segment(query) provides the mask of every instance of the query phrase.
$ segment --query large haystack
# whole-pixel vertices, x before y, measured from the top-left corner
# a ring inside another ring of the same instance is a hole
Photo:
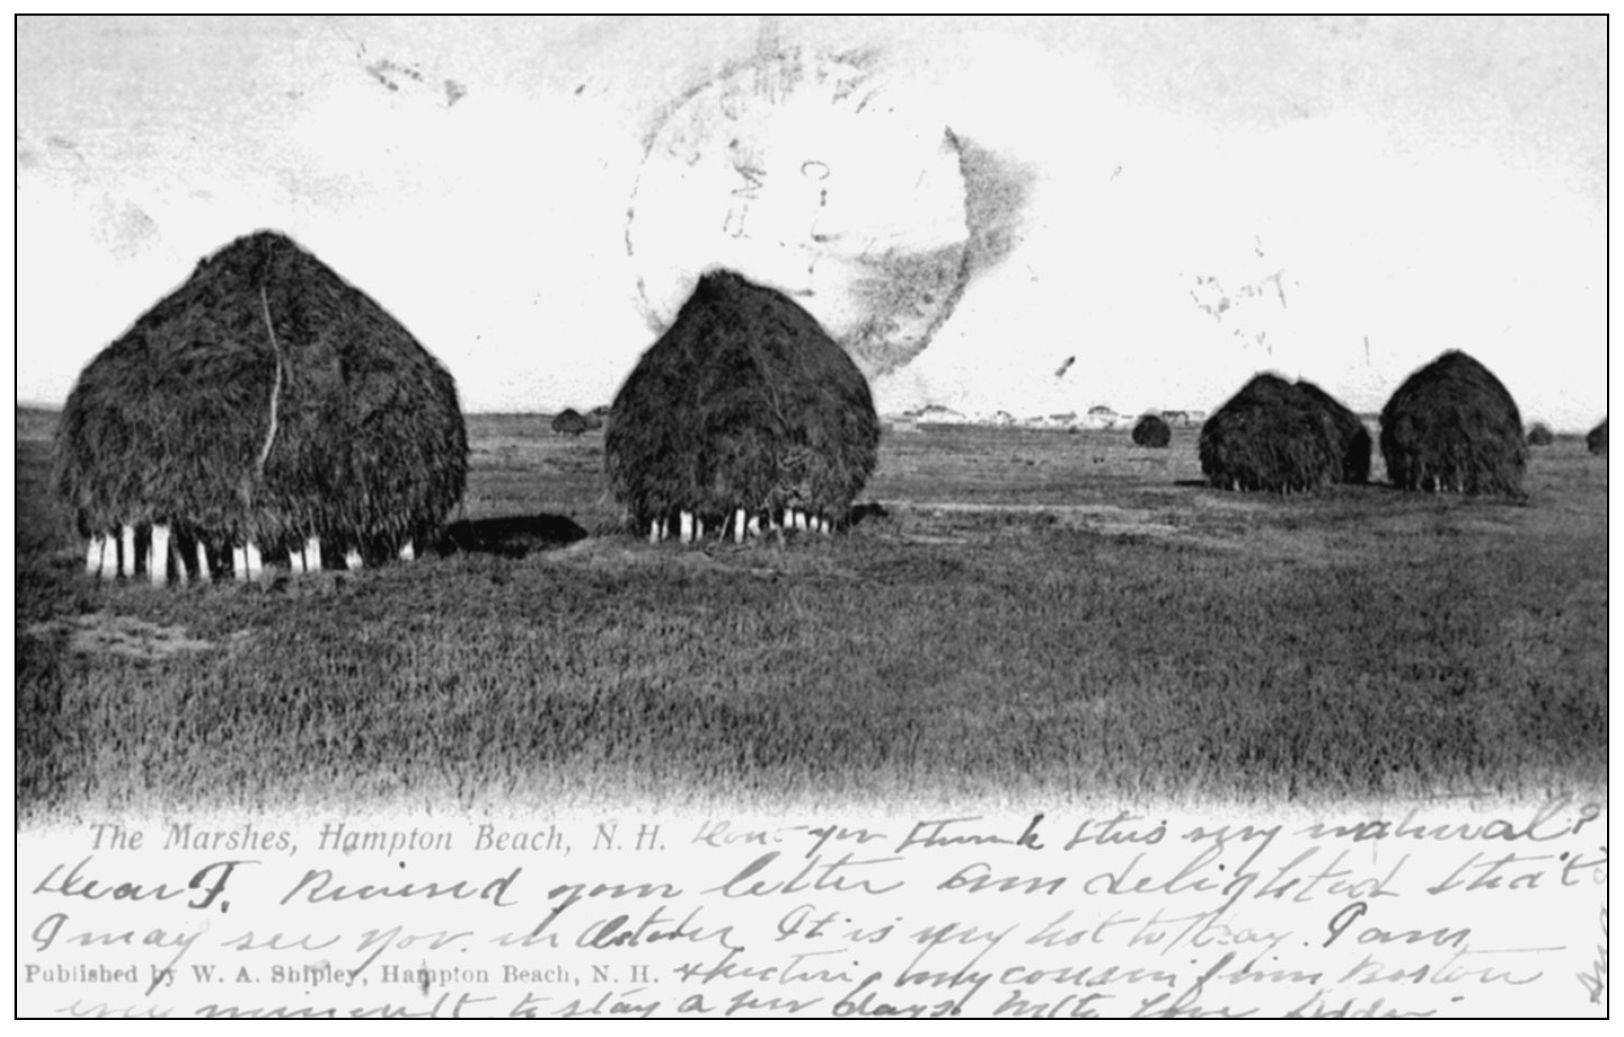
[[[849,357],[802,308],[778,291],[752,284],[735,273],[719,271],[704,275],[670,327],[644,354],[615,399],[604,444],[609,485],[641,530],[690,512],[715,528],[741,511],[752,519],[790,511],[838,521],[874,469],[880,427],[866,380]]]
[[[181,542],[205,544],[216,569],[234,546],[251,543],[273,557],[318,536],[329,565],[351,551],[378,561],[414,540],[432,541],[464,490],[468,445],[453,379],[407,331],[372,300],[280,233],[260,232],[239,239],[200,262],[189,280],[147,312],[85,368],[66,404],[57,434],[55,485],[74,512],[81,535],[105,535],[124,527],[168,526]],[[189,569],[196,552],[181,551]]]
[[[1160,416],[1153,414],[1146,414],[1140,418],[1133,428],[1131,434],[1132,441],[1137,445],[1154,448],[1167,448],[1171,440],[1171,430],[1169,424]]]
[[[1274,374],[1259,374],[1204,422],[1198,442],[1202,471],[1214,487],[1249,491],[1298,492],[1312,490],[1343,477],[1343,455],[1335,422],[1315,397]]]
[[[1587,448],[1590,453],[1597,455],[1606,455],[1608,451],[1608,423],[1605,419],[1588,433],[1586,439]]]
[[[1294,387],[1315,405],[1330,423],[1341,462],[1340,482],[1359,484],[1368,482],[1371,462],[1372,446],[1371,434],[1357,414],[1315,384],[1299,378]]]
[[[1408,377],[1383,408],[1380,444],[1391,482],[1402,489],[1519,496],[1528,454],[1517,404],[1499,380],[1477,361],[1463,353],[1451,350]]]

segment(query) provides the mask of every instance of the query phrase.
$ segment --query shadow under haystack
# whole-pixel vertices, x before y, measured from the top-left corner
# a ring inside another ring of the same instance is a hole
[[[1586,435],[1586,444],[1589,452],[1596,455],[1606,455],[1608,451],[1608,422],[1604,420]]]
[[[1465,353],[1450,350],[1410,376],[1389,400],[1382,412],[1380,444],[1391,482],[1400,489],[1520,496],[1528,453],[1518,406],[1503,385],[1489,370]]]
[[[563,546],[587,538],[589,533],[568,517],[542,513],[533,515],[504,516],[473,520],[461,520],[448,526],[434,549],[442,556],[463,553],[481,553],[510,558],[522,558],[533,552]]]
[[[213,569],[229,568],[230,547],[252,542],[270,558],[318,538],[330,567],[350,551],[379,562],[413,541],[432,542],[465,489],[468,447],[454,381],[427,351],[380,306],[284,235],[259,232],[239,239],[200,262],[189,280],[143,315],[84,369],[65,406],[57,433],[54,482],[85,536],[112,534],[121,527],[168,526],[180,542],[204,545]],[[196,575],[195,551],[181,549],[181,560]]]
[[[1323,391],[1305,381],[1294,384],[1267,372],[1256,376],[1202,424],[1198,450],[1203,473],[1213,487],[1247,491],[1304,492],[1338,481],[1362,481],[1368,477],[1369,438],[1358,419]],[[1362,470],[1357,463],[1357,439],[1334,411],[1340,408],[1364,436],[1365,454]]]
[[[1138,445],[1153,448],[1167,448],[1171,440],[1171,427],[1162,417],[1152,414],[1146,414],[1137,421],[1131,432],[1132,442]]]
[[[670,327],[642,357],[616,397],[605,441],[606,469],[611,490],[640,529],[687,511],[717,525],[741,511],[753,518],[794,510],[839,520],[875,468],[880,427],[867,382],[855,364],[807,312],[783,294],[727,271],[705,273]]]

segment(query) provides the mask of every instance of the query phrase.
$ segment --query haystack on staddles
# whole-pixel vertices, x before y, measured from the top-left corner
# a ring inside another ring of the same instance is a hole
[[[289,558],[295,569],[379,561],[435,538],[465,488],[468,444],[453,379],[407,331],[377,304],[287,237],[261,231],[239,239],[199,263],[190,279],[146,313],[84,369],[65,406],[56,441],[55,485],[92,545],[87,565],[105,575],[136,572],[139,554],[150,577],[252,574],[262,559]]]
[[[851,359],[804,310],[780,292],[754,284],[730,271],[704,274],[670,328],[644,354],[616,397],[605,441],[606,469],[611,491],[653,540],[668,536],[675,521],[684,539],[728,527],[736,540],[766,524],[828,531],[843,515],[875,467],[880,427],[866,380]]]
[[[1382,411],[1380,445],[1391,481],[1401,489],[1519,496],[1528,454],[1517,404],[1500,381],[1480,363],[1462,352],[1449,351],[1410,376],[1392,396]]]
[[[572,408],[568,408],[556,415],[551,424],[552,430],[556,433],[574,436],[579,436],[592,427],[584,416]]]
[[[1171,429],[1167,422],[1156,414],[1146,414],[1140,418],[1133,428],[1131,434],[1132,441],[1137,445],[1155,448],[1166,448],[1171,442]]]
[[[1277,375],[1260,373],[1203,423],[1199,441],[1199,454],[1203,473],[1215,488],[1286,493],[1308,491],[1341,479],[1343,468],[1339,437],[1332,419],[1315,398]]]
[[[1606,455],[1608,451],[1608,423],[1605,419],[1588,433],[1586,439],[1587,448],[1591,454]]]

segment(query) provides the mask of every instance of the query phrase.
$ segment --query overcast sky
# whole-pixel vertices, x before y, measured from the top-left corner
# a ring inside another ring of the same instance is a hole
[[[22,18],[17,25],[18,399],[59,405],[87,360],[190,274],[198,259],[255,228],[282,229],[399,318],[455,374],[466,410],[547,410],[607,402],[704,266],[723,264],[787,290],[884,373],[872,379],[878,403],[890,412],[930,403],[1026,416],[1091,407],[1213,409],[1259,369],[1314,379],[1358,410],[1377,410],[1408,373],[1449,347],[1470,351],[1501,377],[1529,419],[1585,430],[1606,413],[1606,39],[1603,19],[692,19],[672,18],[472,19],[271,17],[257,20]]]

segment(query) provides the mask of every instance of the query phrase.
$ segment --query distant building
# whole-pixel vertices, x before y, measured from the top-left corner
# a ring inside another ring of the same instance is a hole
[[[1110,406],[1096,405],[1088,410],[1085,420],[1081,423],[1083,427],[1099,430],[1109,429],[1113,428],[1126,419],[1113,410]]]
[[[968,414],[940,404],[929,404],[895,415],[884,418],[894,430],[911,431],[924,426],[968,425],[984,427],[1071,430],[1095,430],[1130,429],[1141,416],[1120,413],[1107,405],[1094,405],[1082,414],[1072,411],[1017,417],[1007,410]],[[1168,410],[1159,412],[1159,416],[1172,427],[1194,428],[1200,426],[1207,416],[1203,411]]]
[[[942,405],[932,404],[926,406],[916,413],[916,422],[921,425],[961,425],[971,423],[970,419],[962,413]]]

